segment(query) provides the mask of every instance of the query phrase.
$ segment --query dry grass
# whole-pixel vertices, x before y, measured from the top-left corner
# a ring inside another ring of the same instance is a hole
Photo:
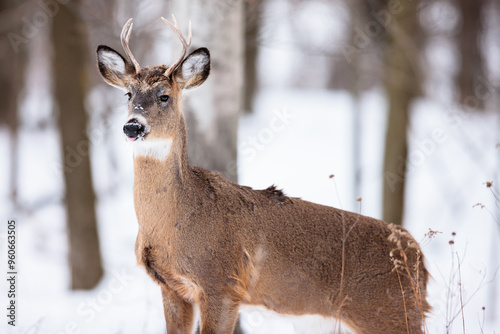
[[[443,278],[447,283],[446,315],[445,324],[445,333],[449,334],[451,331],[454,323],[460,318],[461,320],[462,333],[465,334],[467,333],[466,325],[465,308],[478,293],[481,290],[490,283],[494,282],[498,269],[495,272],[490,280],[486,280],[487,275],[487,271],[484,269],[480,280],[473,292],[467,296],[465,296],[462,278],[462,265],[466,251],[461,255],[455,249],[455,239],[456,233],[452,232],[452,238],[447,242],[450,246],[451,264],[450,274],[447,280]],[[483,334],[484,316],[486,308],[482,307],[483,318],[482,321],[478,319],[481,330]]]
[[[416,264],[414,265],[415,277],[413,277],[412,272],[410,268],[408,263],[408,259],[403,249],[400,253],[402,255],[403,261],[403,266],[404,270],[410,281],[414,298],[415,305],[420,313],[422,321],[424,334],[428,332],[427,327],[425,314],[426,310],[424,307],[423,302],[424,296],[422,296],[422,290],[420,284],[420,266],[422,262],[419,251],[417,257]],[[401,279],[401,275],[398,270],[395,270],[398,276],[403,302],[405,314],[405,318],[407,329],[407,333],[409,334],[410,332],[408,321],[408,314],[407,312],[405,292],[402,283]]]

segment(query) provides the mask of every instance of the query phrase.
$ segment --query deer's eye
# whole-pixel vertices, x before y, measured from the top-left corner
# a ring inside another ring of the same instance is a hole
[[[128,92],[125,94],[130,102],[130,99],[131,101],[132,95],[130,92]]]
[[[169,95],[162,95],[158,97],[158,101],[161,102],[167,102],[169,99]]]

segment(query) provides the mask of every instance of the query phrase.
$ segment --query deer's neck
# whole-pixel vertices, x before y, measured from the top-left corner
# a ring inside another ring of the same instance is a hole
[[[175,136],[170,142],[167,140],[159,143],[160,147],[155,147],[152,151],[142,150],[134,150],[134,199],[135,207],[140,228],[152,228],[158,221],[159,211],[166,215],[175,216],[175,212],[181,200],[187,196],[186,191],[189,187],[190,179],[192,173],[188,162],[187,151],[187,136],[185,122],[182,116]]]

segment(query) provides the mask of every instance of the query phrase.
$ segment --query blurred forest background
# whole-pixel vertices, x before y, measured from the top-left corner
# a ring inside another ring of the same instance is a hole
[[[489,240],[466,255],[484,259],[488,272],[469,280],[480,283],[470,288],[469,297],[486,291],[486,311],[472,310],[468,318],[481,330],[500,324],[498,265],[500,233],[500,116],[498,107],[500,80],[500,1],[493,0],[149,0],[0,0],[0,90],[3,102],[0,111],[2,218],[15,217],[21,221],[20,243],[25,243],[24,268],[36,268],[36,253],[54,259],[46,270],[60,274],[63,306],[81,302],[78,291],[93,291],[98,296],[106,275],[113,277],[110,268],[123,265],[111,255],[132,245],[127,257],[133,257],[134,226],[120,223],[123,217],[134,223],[131,198],[132,160],[121,133],[126,111],[126,97],[102,81],[96,69],[95,50],[99,44],[106,44],[123,54],[119,37],[122,26],[130,17],[135,18],[130,47],[141,65],[169,64],[179,53],[180,43],[159,17],[175,13],[181,29],[186,30],[189,18],[193,25],[193,49],[205,45],[212,54],[212,74],[206,85],[185,97],[184,110],[188,124],[190,163],[221,172],[231,180],[258,187],[267,168],[286,173],[291,167],[261,157],[264,168],[254,168],[244,160],[259,155],[268,142],[257,125],[257,143],[241,134],[277,106],[292,107],[296,102],[305,110],[319,104],[333,115],[342,112],[341,124],[326,124],[318,118],[316,126],[343,130],[340,141],[325,143],[347,149],[345,156],[311,147],[316,130],[300,138],[301,146],[293,147],[285,141],[279,149],[307,166],[307,173],[318,173],[318,162],[305,159],[302,154],[310,149],[345,166],[340,178],[332,167],[345,209],[358,211],[371,199],[360,212],[403,225],[422,236],[430,228],[446,233],[463,226],[460,217],[470,217],[479,240]],[[443,285],[449,292],[439,333],[451,333],[457,312],[468,306],[451,300],[461,293],[460,258],[447,248],[451,234],[445,234],[445,246],[430,246],[428,258],[441,253],[451,270]],[[65,332],[64,325],[41,314],[22,324],[25,333]],[[20,315],[31,309],[27,304],[42,306],[41,297],[25,296]],[[435,221],[415,221],[422,209],[433,220],[445,219],[450,225],[440,225]],[[336,190],[325,172],[324,179],[330,204]],[[483,182],[473,179],[477,188],[471,189],[466,181],[478,173]],[[456,332],[478,333],[477,329],[467,331],[455,324]],[[105,332],[127,332],[124,326],[119,330],[113,327]],[[34,296],[45,282],[29,290]],[[414,171],[427,164],[424,176]],[[442,156],[440,162],[430,163],[434,155]],[[305,175],[291,173],[290,178],[301,179]],[[370,114],[366,110],[373,107],[381,112]],[[144,326],[142,332],[159,332]],[[378,145],[368,138],[382,138]],[[316,113],[310,112],[309,119],[314,122]],[[291,195],[301,196],[292,186]],[[307,184],[313,193],[317,185]]]

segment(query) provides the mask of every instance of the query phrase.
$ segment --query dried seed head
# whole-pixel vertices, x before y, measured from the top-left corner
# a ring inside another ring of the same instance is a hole
[[[456,233],[454,232],[450,233],[453,235],[451,236],[456,236]]]
[[[485,183],[487,188],[488,188],[492,187],[493,183],[493,181],[489,181]]]
[[[332,174],[330,175],[329,176],[330,179],[334,177],[334,174]]]
[[[362,200],[361,196],[360,198],[359,196],[356,200],[357,202],[361,202]]]
[[[485,207],[485,205],[481,203],[475,203],[477,204],[473,205],[473,208],[478,206],[482,209],[486,208]]]
[[[432,230],[430,227],[428,232],[424,234],[424,237],[426,237],[430,239],[434,238],[436,235],[442,233],[442,232],[436,230]]]
[[[453,245],[454,243],[453,239],[452,241],[451,239],[449,242],[450,245]]]

